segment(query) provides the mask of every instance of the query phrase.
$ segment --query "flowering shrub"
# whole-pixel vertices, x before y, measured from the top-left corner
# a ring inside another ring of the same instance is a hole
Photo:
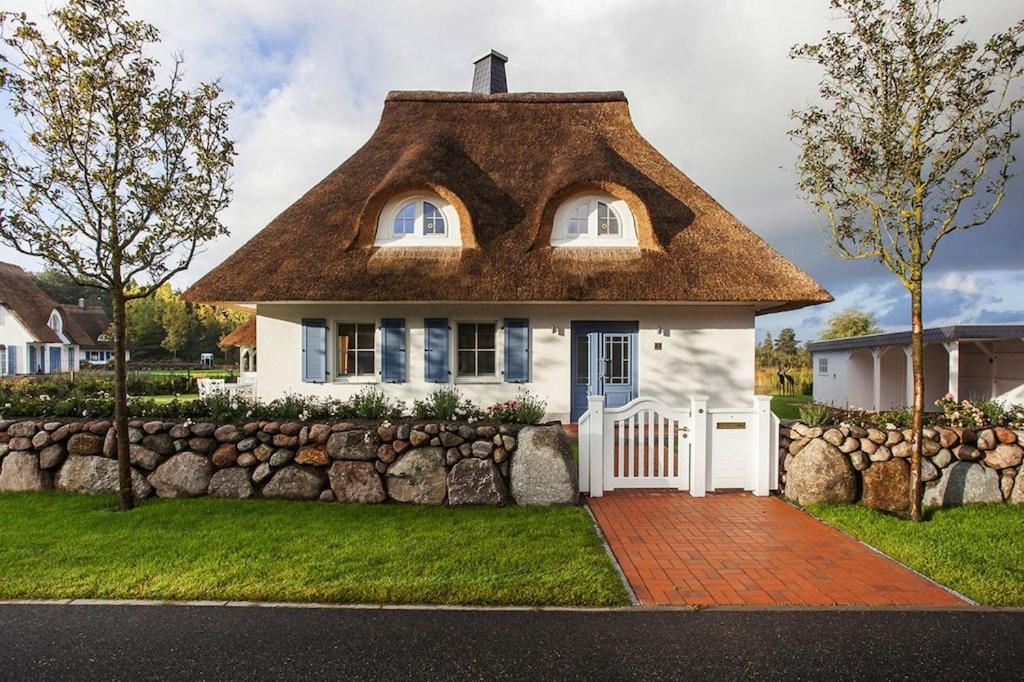
[[[540,422],[546,412],[546,402],[534,396],[527,391],[521,391],[514,400],[499,403],[492,405],[485,411],[484,418],[490,421],[508,423],[536,424]]]
[[[417,419],[472,420],[479,419],[482,415],[480,408],[468,399],[464,399],[458,389],[454,387],[438,387],[423,400],[414,401],[412,416]]]
[[[1024,428],[1024,405],[1014,404],[1006,404],[999,400],[987,399],[963,400],[958,403],[951,394],[947,394],[935,402],[943,411],[945,420],[950,426],[970,428],[978,428],[997,425],[1004,425],[1013,428]]]

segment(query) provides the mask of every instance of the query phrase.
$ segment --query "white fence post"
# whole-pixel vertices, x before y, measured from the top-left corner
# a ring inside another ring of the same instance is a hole
[[[707,410],[708,396],[691,396],[690,405],[693,428],[691,446],[691,460],[690,495],[697,497],[702,497],[706,495],[709,452],[707,434],[708,415]]]
[[[589,494],[593,497],[603,497],[604,483],[604,410],[604,395],[589,395],[588,399],[589,443]]]
[[[771,475],[772,449],[771,424],[772,426],[771,397],[764,395],[754,395],[754,431],[753,444],[754,487],[753,492],[756,496],[768,496],[771,486],[770,479]]]

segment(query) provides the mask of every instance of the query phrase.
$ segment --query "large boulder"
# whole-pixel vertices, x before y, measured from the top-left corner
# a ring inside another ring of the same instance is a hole
[[[834,446],[821,439],[814,439],[790,462],[786,474],[785,497],[791,501],[801,505],[820,503],[851,503],[856,499],[857,491],[856,475],[849,459]]]
[[[247,498],[253,496],[253,489],[248,470],[238,467],[228,467],[215,472],[210,480],[208,494],[213,497],[232,498]]]
[[[80,432],[71,436],[67,444],[67,450],[69,455],[76,456],[94,456],[103,454],[104,438],[94,434],[86,432]]]
[[[311,467],[302,465],[289,465],[277,471],[267,484],[263,488],[262,493],[263,497],[302,500],[317,500],[323,487],[323,476],[321,472]]]
[[[572,456],[569,440],[560,425],[524,427],[520,432],[517,449],[511,461],[511,491],[516,504],[523,505],[575,504],[578,498],[578,477],[577,468]]]
[[[343,502],[376,503],[382,502],[387,498],[379,475],[373,462],[351,461],[335,461],[329,469],[328,474],[331,489],[336,499]]]
[[[205,457],[186,451],[172,457],[162,464],[150,475],[148,480],[154,487],[158,496],[167,498],[182,497],[196,497],[206,495],[208,490],[213,471],[212,463]]]
[[[991,468],[999,470],[1019,466],[1024,458],[1024,448],[1016,444],[1000,443],[992,450],[985,452],[983,463]],[[992,430],[998,434],[996,429]]]
[[[100,456],[78,456],[72,455],[67,458],[55,477],[55,488],[78,493],[93,494],[114,494],[118,492],[118,461]],[[153,489],[142,475],[132,468],[131,477],[133,494],[136,499],[141,499],[150,495]]]
[[[38,455],[26,452],[12,452],[5,457],[0,465],[0,491],[38,491],[47,490],[52,487],[52,478],[50,473],[40,468]]]
[[[944,470],[942,478],[925,484],[923,504],[927,506],[955,506],[974,503],[997,503],[1003,501],[999,483],[999,475],[995,470],[978,463],[957,462]]]
[[[865,506],[875,509],[891,512],[904,512],[910,509],[910,463],[904,459],[893,459],[888,461],[876,463],[862,472],[863,489],[861,501]]]
[[[327,442],[326,449],[327,454],[333,459],[342,460],[373,461],[377,455],[377,449],[380,444],[378,436],[373,432],[361,430],[353,430],[332,433]]]
[[[442,505],[446,496],[446,474],[444,462],[444,450],[439,447],[426,447],[412,450],[403,455],[388,467],[386,475],[387,492],[392,499],[402,502],[430,505]]]
[[[1024,467],[1021,467],[1016,475],[1014,486],[1007,501],[1012,504],[1024,504]]]
[[[457,463],[448,474],[448,501],[450,506],[473,505],[485,505],[496,506],[504,503],[507,495],[506,486],[494,461],[469,457]]]

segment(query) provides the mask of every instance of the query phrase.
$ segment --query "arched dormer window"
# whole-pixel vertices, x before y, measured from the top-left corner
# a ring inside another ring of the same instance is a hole
[[[374,246],[461,246],[461,236],[458,214],[452,205],[440,197],[431,193],[422,192],[400,196],[388,202],[380,212]]]
[[[52,311],[48,322],[48,326],[55,332],[60,335],[62,331],[62,318],[57,310]]]
[[[634,218],[625,201],[606,194],[578,194],[567,199],[555,212],[551,235],[551,244],[556,246],[617,247],[637,246],[638,242]]]

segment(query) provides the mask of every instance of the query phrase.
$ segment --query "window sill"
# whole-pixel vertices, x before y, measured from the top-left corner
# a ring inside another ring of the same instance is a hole
[[[353,385],[367,385],[381,383],[376,377],[355,377],[353,378],[335,378],[330,383],[340,385],[344,385],[348,384]]]
[[[504,383],[502,379],[496,376],[491,377],[458,377],[454,380],[456,384],[499,384]]]

